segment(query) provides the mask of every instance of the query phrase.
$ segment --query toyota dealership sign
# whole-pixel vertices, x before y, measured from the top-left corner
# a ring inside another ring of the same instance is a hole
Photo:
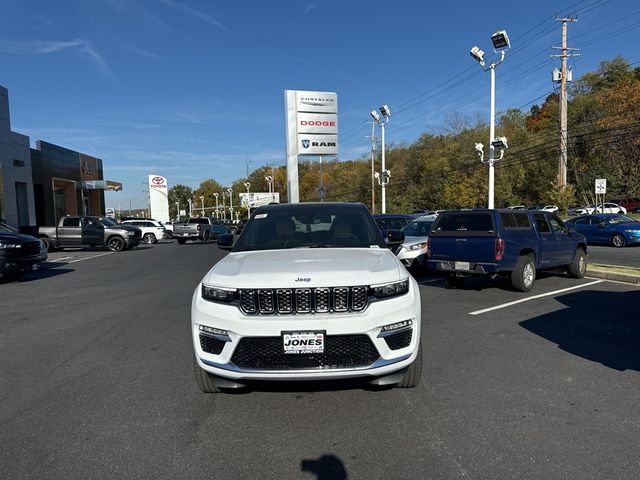
[[[150,216],[155,219],[162,222],[169,222],[168,196],[168,191],[167,180],[165,177],[158,175],[149,175],[148,179],[149,193]]]

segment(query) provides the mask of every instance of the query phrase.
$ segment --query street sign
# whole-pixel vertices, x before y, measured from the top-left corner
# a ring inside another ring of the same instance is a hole
[[[607,180],[605,179],[596,179],[595,182],[595,194],[605,194],[606,192],[606,186]]]

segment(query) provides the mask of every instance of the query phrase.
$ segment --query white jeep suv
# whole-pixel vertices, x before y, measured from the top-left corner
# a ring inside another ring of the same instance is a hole
[[[374,384],[412,388],[419,384],[422,364],[420,343],[421,307],[418,285],[385,243],[370,213],[362,203],[319,203],[268,205],[256,210],[230,253],[209,271],[195,289],[192,300],[191,325],[195,354],[194,365],[196,381],[202,392],[217,392],[221,389],[245,387],[248,381],[314,380],[364,377]],[[230,249],[234,235],[219,236],[218,245]],[[390,243],[401,244],[403,236],[401,232],[389,231]]]

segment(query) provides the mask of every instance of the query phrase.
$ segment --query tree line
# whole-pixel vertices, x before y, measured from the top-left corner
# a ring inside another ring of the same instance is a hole
[[[547,204],[557,204],[565,211],[571,205],[593,203],[595,178],[607,178],[607,198],[626,196],[640,197],[640,67],[633,68],[623,56],[601,62],[598,70],[585,74],[569,88],[568,117],[568,155],[567,188],[557,188],[560,149],[559,93],[550,94],[540,105],[533,105],[527,113],[517,109],[507,109],[496,118],[496,136],[508,137],[509,148],[503,159],[495,164],[495,206],[500,207],[512,205],[541,206]],[[393,173],[387,188],[387,212],[409,212],[416,209],[472,208],[486,206],[488,186],[487,166],[480,163],[474,148],[474,143],[489,138],[489,126],[477,117],[473,119],[453,114],[438,133],[425,133],[408,145],[391,145],[386,148],[386,167]],[[371,158],[323,162],[324,199],[328,201],[360,201],[371,208]],[[177,211],[176,202],[185,207],[191,197],[194,207],[200,207],[199,196],[205,196],[207,206],[213,206],[213,192],[218,192],[220,206],[225,188],[213,179],[206,179],[195,189],[178,184],[169,190],[170,213],[175,218]],[[285,166],[257,168],[248,177],[237,180],[232,184],[234,203],[245,190],[244,182],[250,181],[252,191],[269,191],[265,175],[271,175],[282,202],[287,202]],[[299,163],[299,192],[301,201],[320,201],[320,164],[316,161],[304,160]],[[376,212],[380,211],[380,188],[375,181]],[[376,169],[380,170],[380,151],[377,151]],[[242,217],[246,217],[246,209],[242,209]]]

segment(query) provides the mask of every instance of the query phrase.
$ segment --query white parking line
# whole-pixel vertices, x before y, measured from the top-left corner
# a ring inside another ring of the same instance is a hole
[[[61,261],[73,258],[74,257],[68,256],[66,257],[54,258],[53,257],[51,261]]]
[[[74,260],[67,262],[68,263],[74,263],[90,259],[96,258],[107,255],[113,254],[115,252],[108,252],[104,253],[92,256]],[[69,258],[71,257],[66,257]]]
[[[584,284],[576,286],[541,294],[510,302],[480,310],[474,311],[469,313],[469,315],[477,315],[500,309],[508,307],[517,304],[540,298],[550,296],[569,291],[577,289],[582,288],[603,282],[603,280],[599,280]]]

